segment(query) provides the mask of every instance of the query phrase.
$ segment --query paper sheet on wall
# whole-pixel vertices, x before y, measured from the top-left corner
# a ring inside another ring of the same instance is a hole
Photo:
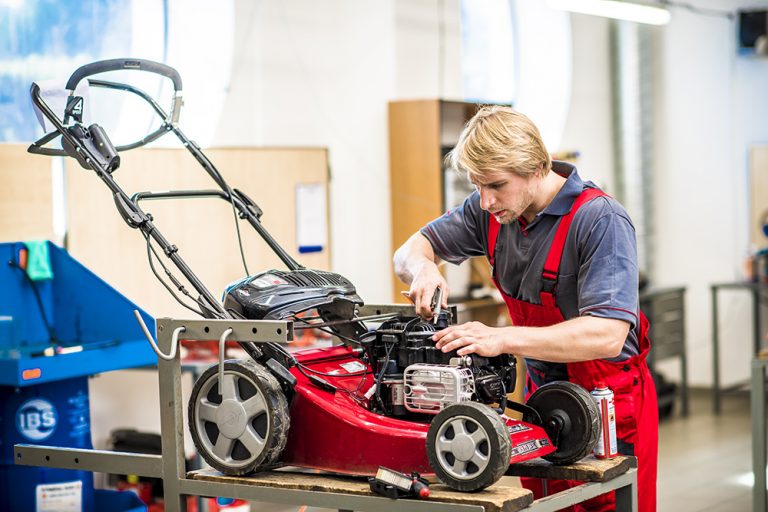
[[[327,240],[327,213],[325,184],[319,183],[311,183],[309,184],[296,184],[296,191],[297,244],[300,253],[319,252],[323,250]]]

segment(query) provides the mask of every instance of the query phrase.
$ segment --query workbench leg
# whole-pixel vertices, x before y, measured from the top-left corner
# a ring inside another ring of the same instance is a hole
[[[720,378],[719,369],[719,328],[718,315],[717,292],[717,288],[712,285],[711,292],[712,335],[713,351],[713,403],[714,413],[719,415],[721,411]]]
[[[754,356],[757,357],[762,347],[761,319],[762,313],[759,284],[753,288],[753,330]]]
[[[158,360],[159,372],[161,440],[163,463],[162,477],[163,481],[165,512],[186,512],[186,498],[180,494],[180,478],[186,478],[183,426],[180,361],[178,353],[173,361]],[[171,333],[162,331],[160,326],[157,333],[158,344],[163,351],[170,353]]]
[[[689,399],[688,376],[688,369],[687,356],[684,348],[684,352],[681,358],[681,387],[680,391],[682,408],[682,416],[686,418],[689,414]]]
[[[754,484],[753,491],[753,512],[766,512],[766,428],[765,405],[766,394],[765,385],[765,362],[755,358],[752,363],[751,410],[752,419],[753,463]]]
[[[632,479],[634,480],[629,484],[615,490],[616,510],[618,512],[637,512],[638,508],[637,495],[637,488],[636,479]]]

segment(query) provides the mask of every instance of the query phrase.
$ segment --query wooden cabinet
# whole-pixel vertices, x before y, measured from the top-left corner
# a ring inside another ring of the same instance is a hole
[[[755,249],[761,249],[768,246],[768,239],[763,231],[763,226],[768,220],[768,145],[755,145],[750,148],[749,166],[750,170],[750,225],[751,243]]]
[[[459,202],[470,189],[464,178],[452,175],[452,171],[446,171],[443,161],[446,154],[454,147],[465,124],[475,113],[480,105],[475,103],[439,100],[392,101],[389,105],[389,137],[392,243],[393,251],[403,244],[412,234]],[[464,295],[473,274],[482,274],[482,266],[467,264],[467,268],[461,271],[447,270],[453,298],[460,298]],[[400,292],[408,288],[393,275],[393,299],[401,302],[405,301]]]

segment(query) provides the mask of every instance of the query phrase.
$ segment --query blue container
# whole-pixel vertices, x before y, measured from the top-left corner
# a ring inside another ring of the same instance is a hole
[[[25,248],[24,243],[0,243],[0,345],[0,386],[26,387],[114,370],[156,364],[157,359],[134,317],[133,310],[139,310],[150,331],[154,331],[154,319],[60,248],[48,243],[48,251],[53,275],[52,279],[32,282],[19,267],[22,252]]]
[[[15,466],[13,459],[13,444],[31,444],[88,449],[92,448],[90,433],[90,420],[87,377],[79,377],[27,387],[0,386],[0,460],[0,511],[33,512],[39,509],[54,510],[92,512],[96,510],[94,502],[93,476],[91,472],[34,467]]]
[[[150,330],[154,330],[154,321],[151,317],[60,248],[50,243],[46,245],[52,276],[33,281],[22,268],[22,253],[28,248],[23,242],[0,243],[0,386],[0,512],[48,510],[86,512],[104,509],[95,502],[91,472],[20,466],[14,466],[14,444],[30,444],[87,449],[91,448],[87,376],[111,370],[156,364],[156,358],[134,318],[133,311],[139,309]]]
[[[95,492],[95,505],[97,511],[122,512],[147,512],[147,507],[135,493],[128,491],[117,491],[98,489]]]

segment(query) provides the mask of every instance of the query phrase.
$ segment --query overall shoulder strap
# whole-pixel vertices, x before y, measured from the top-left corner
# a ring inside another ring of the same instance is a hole
[[[542,279],[543,283],[540,295],[542,305],[551,306],[555,306],[555,290],[560,264],[565,243],[573,218],[575,214],[581,206],[595,198],[608,195],[596,188],[585,188],[575,200],[569,212],[562,217],[551,245],[542,273]]]
[[[495,263],[494,259],[495,253],[495,249],[499,231],[500,229],[500,225],[493,215],[489,215],[488,234],[487,244],[488,252],[488,256],[491,267],[493,269]]]

